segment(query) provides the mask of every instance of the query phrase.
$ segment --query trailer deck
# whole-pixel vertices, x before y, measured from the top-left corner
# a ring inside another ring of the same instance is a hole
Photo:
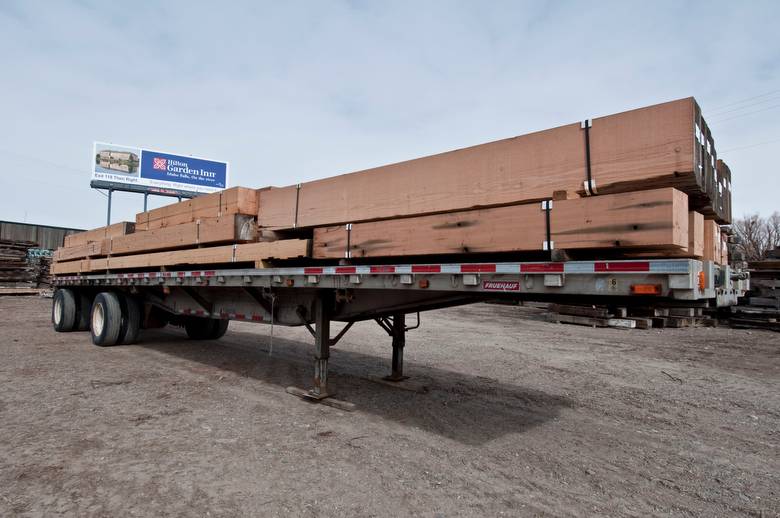
[[[329,350],[357,321],[374,320],[392,337],[393,359],[389,381],[402,380],[406,326],[405,314],[474,303],[492,298],[506,298],[558,301],[585,300],[598,303],[644,304],[670,302],[717,306],[733,305],[748,287],[746,275],[729,267],[690,259],[640,260],[372,265],[343,265],[270,268],[127,272],[59,276],[53,281],[63,293],[54,299],[53,320],[58,331],[76,327],[92,329],[92,339],[99,346],[137,339],[138,331],[149,319],[186,326],[192,338],[220,338],[230,319],[287,326],[307,326],[315,341],[315,365],[314,386],[310,391],[292,390],[296,394],[320,400],[331,395],[327,381]],[[349,323],[334,339],[329,335],[332,320]],[[109,329],[113,316],[117,330]]]

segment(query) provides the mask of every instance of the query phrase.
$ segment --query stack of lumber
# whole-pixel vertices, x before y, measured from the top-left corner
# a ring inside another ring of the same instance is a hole
[[[572,324],[593,327],[610,327],[628,329],[632,329],[637,327],[637,322],[631,319],[625,318],[625,308],[609,308],[605,306],[581,305],[550,304],[548,310],[550,311],[549,318],[551,322]]]
[[[37,288],[48,288],[52,286],[51,271],[52,257],[41,255],[29,258]]]
[[[719,169],[713,139],[694,98],[687,98],[472,147],[335,177],[259,192],[259,220],[264,227],[283,229],[342,224],[538,201],[559,197],[582,197],[590,193],[607,194],[674,186],[690,195],[691,208],[720,223],[730,223],[730,172],[724,162]]]
[[[138,214],[135,223],[123,222],[93,230],[67,236],[65,246],[55,252],[51,272],[57,274],[194,265],[215,265],[229,263],[248,263],[254,266],[270,259],[285,259],[308,256],[309,240],[294,239],[272,242],[258,242],[261,236],[257,224],[257,190],[237,187]]]
[[[741,298],[738,306],[732,307],[729,322],[732,327],[770,329],[780,331],[780,246],[769,253],[766,259],[758,261],[752,261],[748,263],[750,275],[750,290],[747,297]]]
[[[0,240],[0,286],[7,287],[34,287],[36,284],[36,277],[34,269],[28,261],[28,250],[39,246],[35,243],[26,241],[6,240]]]
[[[525,135],[381,167],[279,188],[234,188],[138,214],[134,223],[123,223],[71,236],[54,257],[53,272],[66,273],[203,264],[265,263],[303,257],[315,262],[449,259],[464,260],[465,254],[512,254],[516,258],[545,256],[553,251],[593,257],[693,257],[723,262],[720,225],[731,222],[731,171],[716,154],[714,140],[694,98],[687,98]]]
[[[547,309],[549,313],[548,320],[553,322],[580,325],[594,327],[610,327],[628,329],[673,328],[694,327],[710,327],[716,325],[714,319],[704,315],[704,308],[695,306],[649,307],[640,306],[620,307],[600,305],[582,305],[550,304]]]

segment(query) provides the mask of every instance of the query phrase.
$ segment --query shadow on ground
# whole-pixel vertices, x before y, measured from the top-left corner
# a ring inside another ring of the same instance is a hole
[[[517,433],[555,418],[560,408],[571,406],[571,401],[563,397],[524,387],[507,384],[494,379],[470,375],[406,361],[404,372],[412,377],[404,383],[409,390],[377,382],[383,374],[388,374],[390,347],[387,358],[336,348],[331,350],[330,369],[330,382],[337,392],[337,397],[355,404],[358,410],[431,432],[470,445],[482,444],[509,433]],[[313,344],[275,337],[273,354],[269,355],[267,336],[231,330],[222,340],[201,342],[186,340],[182,332],[172,329],[146,332],[144,342],[137,345],[152,350],[284,388],[290,386],[311,387],[313,371]]]

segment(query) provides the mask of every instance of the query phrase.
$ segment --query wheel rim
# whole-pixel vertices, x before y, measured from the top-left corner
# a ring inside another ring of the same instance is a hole
[[[59,325],[62,319],[62,302],[60,298],[59,298],[55,300],[54,305],[54,314],[53,316],[54,320],[54,324]]]
[[[93,311],[92,316],[92,328],[93,332],[96,336],[100,336],[102,333],[105,320],[104,310],[102,304],[96,304]]]

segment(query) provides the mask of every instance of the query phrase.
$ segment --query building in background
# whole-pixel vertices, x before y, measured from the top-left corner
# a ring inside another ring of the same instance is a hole
[[[67,235],[83,231],[80,229],[76,229],[44,225],[40,225],[18,222],[0,221],[0,239],[12,241],[27,241],[37,243],[39,248],[43,249],[54,250],[59,247],[63,246],[65,237]]]

